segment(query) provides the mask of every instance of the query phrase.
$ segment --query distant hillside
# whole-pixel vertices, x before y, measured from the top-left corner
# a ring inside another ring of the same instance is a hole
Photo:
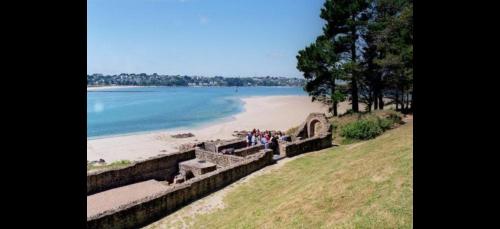
[[[113,85],[142,86],[297,86],[301,87],[305,84],[305,80],[298,78],[276,77],[272,77],[268,76],[264,77],[224,77],[218,76],[214,77],[192,76],[181,76],[177,75],[173,76],[169,75],[160,75],[156,74],[148,75],[144,73],[139,74],[130,74],[108,75],[97,74],[87,75],[87,86],[109,86]]]

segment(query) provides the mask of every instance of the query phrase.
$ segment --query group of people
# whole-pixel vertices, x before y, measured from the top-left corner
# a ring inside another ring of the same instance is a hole
[[[263,144],[266,150],[267,149],[273,149],[276,153],[276,149],[278,146],[278,140],[284,140],[285,136],[281,131],[273,132],[267,130],[265,131],[261,131],[258,129],[252,129],[254,130],[248,132],[246,137],[247,147],[259,144]]]

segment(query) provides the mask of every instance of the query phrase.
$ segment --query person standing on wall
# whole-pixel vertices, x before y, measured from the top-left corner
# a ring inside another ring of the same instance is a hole
[[[254,133],[252,134],[251,143],[252,145],[256,145],[257,143],[257,138],[256,133]]]
[[[246,139],[247,147],[251,145],[252,145],[252,133],[249,131],[247,134]]]

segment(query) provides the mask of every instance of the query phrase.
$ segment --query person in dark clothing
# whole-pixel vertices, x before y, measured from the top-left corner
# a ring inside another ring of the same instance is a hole
[[[278,154],[278,136],[274,135],[271,138],[271,149],[273,150],[273,154]]]
[[[247,147],[252,145],[252,132],[248,132],[246,137]]]

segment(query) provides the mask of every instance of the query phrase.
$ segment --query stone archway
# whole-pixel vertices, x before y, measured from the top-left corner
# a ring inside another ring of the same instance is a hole
[[[308,138],[313,137],[321,133],[323,126],[320,120],[316,119],[312,119],[308,124]]]
[[[321,135],[331,133],[332,129],[331,125],[324,114],[320,113],[310,113],[306,119],[300,126],[293,136],[291,140],[299,139],[303,139]]]

